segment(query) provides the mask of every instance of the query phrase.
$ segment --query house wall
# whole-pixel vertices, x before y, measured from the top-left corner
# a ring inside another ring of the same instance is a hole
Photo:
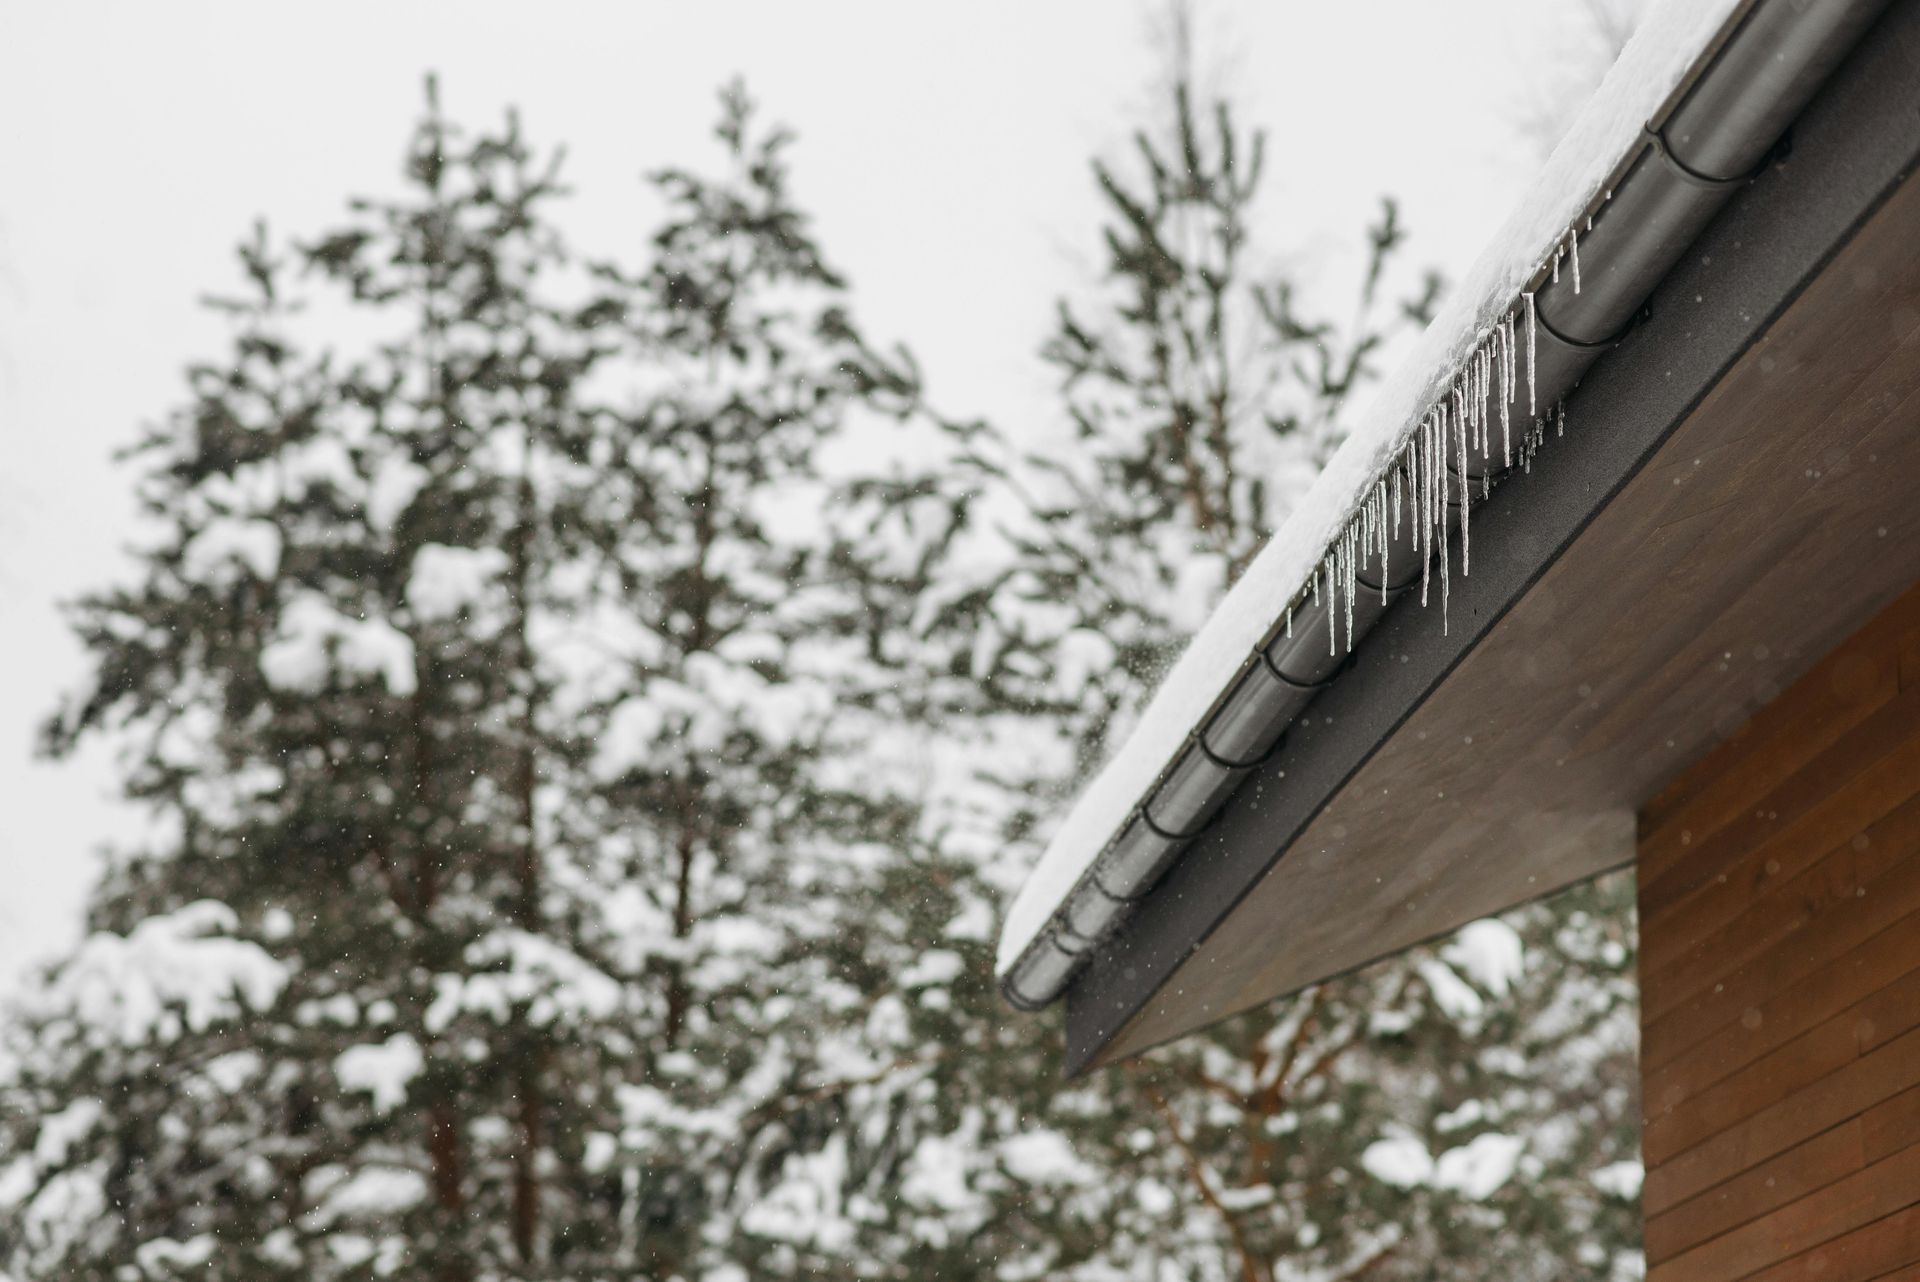
[[[1646,1246],[1651,1282],[1814,1279],[1831,1282],[1920,1277],[1920,585],[1916,585],[1643,808],[1639,828]]]

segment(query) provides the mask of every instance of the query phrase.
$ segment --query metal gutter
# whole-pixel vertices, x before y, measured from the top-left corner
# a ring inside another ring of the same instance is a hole
[[[1426,611],[1400,609],[1385,615],[1354,663],[1294,725],[1123,928],[1104,942],[1065,992],[1066,1071],[1075,1075],[1114,1056],[1145,1050],[1140,1025],[1179,1009],[1188,1028],[1234,1013],[1200,995],[1220,931],[1243,914],[1288,861],[1314,861],[1322,847],[1311,840],[1331,809],[1479,652],[1533,591],[1704,405],[1867,223],[1920,172],[1920,0],[1908,0],[1887,14],[1794,124],[1794,148],[1735,196],[1663,281],[1618,349],[1594,366],[1567,400],[1569,431],[1539,458],[1525,483],[1500,487],[1474,514],[1473,574],[1455,582],[1452,630],[1443,631]],[[1409,937],[1345,959],[1315,978],[1333,979],[1421,941]],[[1560,888],[1566,880],[1518,878],[1508,907]],[[1617,844],[1622,862],[1633,858],[1630,825]],[[1296,949],[1298,941],[1275,937],[1274,951]],[[1418,822],[1420,807],[1401,802],[1409,823]],[[1420,839],[1410,830],[1407,854],[1417,854]],[[1322,906],[1331,915],[1346,911],[1335,899]]]
[[[1618,342],[1656,288],[1737,189],[1747,184],[1816,91],[1884,9],[1888,0],[1758,0],[1734,26],[1684,92],[1648,125],[1643,141],[1622,163],[1609,196],[1577,232],[1573,261],[1544,270],[1531,294],[1530,387],[1509,376],[1484,381],[1471,413],[1485,427],[1470,451],[1462,435],[1463,466],[1448,462],[1465,498],[1476,502],[1507,474],[1514,459],[1503,438],[1509,420],[1535,430],[1535,410],[1561,401],[1598,357]],[[1342,601],[1333,590],[1297,601],[1190,736],[1187,744],[1039,934],[1003,976],[1002,992],[1015,1007],[1034,1010],[1057,1000],[1095,950],[1112,938],[1323,689],[1334,682],[1358,643],[1427,573],[1436,550],[1411,519],[1379,531],[1377,543],[1351,568],[1363,590]],[[1465,519],[1454,496],[1454,523]]]

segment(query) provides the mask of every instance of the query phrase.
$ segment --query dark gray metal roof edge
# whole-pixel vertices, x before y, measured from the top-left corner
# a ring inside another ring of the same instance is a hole
[[[1451,637],[1424,611],[1386,610],[1345,674],[1329,686],[1267,759],[1256,766],[1115,933],[1091,945],[1067,987],[1068,1074],[1085,1072],[1113,1037],[1286,850],[1325,805],[1550,565],[1920,160],[1920,0],[1903,0],[1884,13],[1793,123],[1792,149],[1718,205],[1703,231],[1674,251],[1680,261],[1657,280],[1640,325],[1587,373],[1565,402],[1574,428],[1536,461],[1526,484],[1501,486],[1477,509],[1474,573],[1455,577]],[[1607,432],[1580,433],[1582,422],[1607,422]],[[1745,26],[1787,0],[1748,12]],[[1371,662],[1382,654],[1404,662]]]
[[[1619,341],[1654,288],[1731,195],[1749,180],[1804,104],[1885,6],[1887,0],[1831,0],[1809,7],[1795,0],[1753,0],[1737,9],[1689,75],[1661,105],[1640,145],[1619,161],[1607,191],[1579,228],[1569,229],[1570,270],[1563,272],[1558,254],[1524,293],[1528,330],[1524,406],[1508,332],[1504,395],[1485,385],[1465,405],[1490,423],[1499,405],[1503,457],[1495,462],[1492,433],[1471,458],[1462,433],[1460,466],[1452,464],[1443,407],[1440,448],[1450,474],[1493,485],[1511,464],[1505,446],[1509,414],[1529,430],[1527,415],[1569,392],[1597,356]],[[1038,1010],[1059,997],[1105,938],[1123,928],[1260,761],[1269,755],[1312,699],[1344,666],[1336,644],[1340,613],[1330,571],[1326,600],[1297,595],[1260,648],[1250,655],[1195,725],[1185,744],[1117,826],[1116,833],[1001,979],[1002,994],[1017,1009]],[[1356,598],[1349,584],[1347,658],[1396,599],[1388,583],[1389,542],[1383,534],[1377,556],[1370,543],[1354,577],[1376,590]],[[1391,547],[1401,566],[1423,567],[1433,559],[1432,534],[1446,557],[1448,526],[1464,523],[1466,483],[1437,531],[1397,527]],[[1235,750],[1220,748],[1223,725]],[[1590,265],[1582,281],[1581,245]]]

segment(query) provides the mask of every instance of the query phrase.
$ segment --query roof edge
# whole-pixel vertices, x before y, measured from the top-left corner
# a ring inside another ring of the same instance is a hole
[[[1810,19],[1786,0],[1667,5],[1644,25],[1505,227],[1296,510],[1188,648],[1121,749],[1079,799],[1009,911],[998,962],[1009,1001],[1029,1010],[1057,998],[1092,949],[1180,854],[1186,838],[1259,757],[1222,756],[1209,741],[1229,702],[1295,713],[1338,666],[1339,590],[1344,585],[1348,649],[1410,582],[1408,568],[1436,563],[1444,576],[1449,525],[1465,525],[1474,495],[1513,462],[1511,417],[1537,435],[1542,404],[1571,386],[1745,174],[1715,172],[1728,158],[1761,153],[1882,7],[1884,0],[1853,0],[1820,7]],[[1628,197],[1675,181],[1699,188],[1687,226],[1658,225],[1659,202]],[[1269,749],[1280,729],[1269,720],[1236,744]],[[1305,615],[1310,644],[1293,644],[1296,609]],[[1589,288],[1582,295],[1579,253],[1589,240]],[[1101,864],[1131,866],[1125,877],[1097,876]],[[1275,677],[1309,695],[1267,688]],[[1519,349],[1524,341],[1526,389],[1522,396]],[[1673,139],[1660,131],[1674,121],[1686,127]],[[1401,579],[1387,573],[1397,546]],[[1494,459],[1496,404],[1501,458]]]
[[[1538,580],[1854,235],[1920,167],[1920,86],[1910,74],[1920,46],[1920,2],[1907,0],[1858,46],[1850,65],[1795,126],[1793,153],[1738,195],[1652,296],[1647,318],[1568,398],[1574,422],[1606,423],[1607,431],[1570,431],[1525,483],[1498,490],[1484,511],[1485,549],[1455,600],[1457,625],[1449,636],[1422,612],[1395,611],[1385,618],[1352,671],[1326,691],[1310,726],[1303,725],[1226,806],[1213,826],[1122,931],[1104,941],[1067,991],[1067,1071],[1074,1076],[1110,1059],[1115,1041],[1350,780]],[[1390,655],[1395,662],[1369,662],[1370,651]]]

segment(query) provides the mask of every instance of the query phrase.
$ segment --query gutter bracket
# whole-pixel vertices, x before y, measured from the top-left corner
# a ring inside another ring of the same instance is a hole
[[[1675,153],[1665,138],[1663,131],[1649,127],[1646,131],[1650,144],[1654,151],[1672,167],[1678,177],[1692,185],[1709,190],[1727,190],[1751,183],[1774,162],[1785,154],[1781,147],[1787,136],[1769,146],[1752,168],[1744,174],[1726,178],[1712,176],[1692,168]]]

